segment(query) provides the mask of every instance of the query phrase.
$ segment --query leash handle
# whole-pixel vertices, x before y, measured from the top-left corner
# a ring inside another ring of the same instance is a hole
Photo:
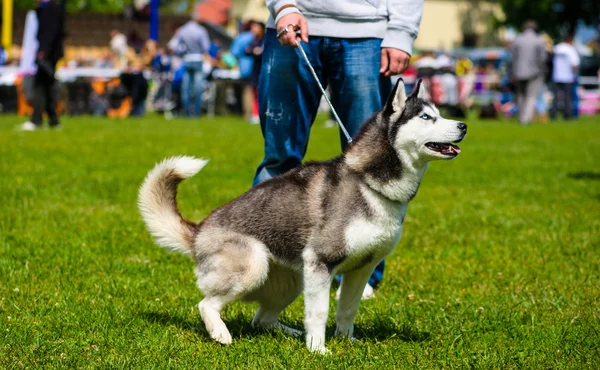
[[[303,48],[301,45],[301,41],[297,39],[296,42],[296,46],[302,55],[321,91],[331,109],[334,116],[348,143],[349,144],[353,142],[351,137],[342,123],[336,111],[320,81]],[[296,31],[297,34],[300,34],[300,31]]]

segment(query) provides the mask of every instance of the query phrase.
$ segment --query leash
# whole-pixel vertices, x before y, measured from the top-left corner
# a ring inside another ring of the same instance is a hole
[[[348,143],[348,144],[352,143],[352,139],[340,119],[328,96],[319,79],[304,50],[301,44],[300,40],[296,40],[296,46],[302,55],[312,74],[316,82],[327,102],[330,107],[333,114]],[[300,31],[296,31],[296,35],[300,33]]]

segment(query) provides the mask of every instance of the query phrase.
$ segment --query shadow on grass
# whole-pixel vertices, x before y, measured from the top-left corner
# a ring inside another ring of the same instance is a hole
[[[209,337],[199,314],[196,319],[191,320],[168,312],[142,312],[140,315],[146,320],[152,323],[157,323],[166,326],[175,326],[181,329],[189,331],[204,337],[209,338]],[[275,331],[253,328],[249,319],[241,314],[236,316],[224,318],[224,321],[233,338],[248,337],[254,337],[267,335],[274,336],[279,334]]]
[[[375,339],[379,341],[395,340],[396,339],[405,342],[424,342],[431,339],[431,333],[420,331],[414,327],[407,323],[398,326],[393,323],[380,320],[374,324],[376,325],[366,327],[356,326],[355,331],[355,337],[363,339]]]
[[[578,172],[574,173],[571,173],[567,174],[568,177],[573,179],[582,180],[594,180],[599,181],[600,179],[600,172]]]
[[[379,341],[396,340],[400,340],[406,342],[424,342],[430,340],[431,334],[427,332],[420,331],[407,323],[400,325],[396,325],[389,321],[377,320],[374,325],[364,326],[356,326],[355,331],[355,337],[361,339],[374,339]],[[168,312],[142,312],[140,315],[146,320],[152,323],[156,323],[166,326],[175,326],[181,329],[193,332],[198,335],[208,338],[207,334],[201,319],[199,316],[194,321]],[[233,338],[247,337],[272,336],[282,335],[280,332],[253,328],[248,319],[242,314],[233,317],[229,317],[224,320]],[[334,333],[336,327],[327,327],[328,336]],[[304,335],[296,338],[304,342]],[[294,328],[304,331],[303,328]]]
[[[143,312],[139,315],[146,320],[152,323],[156,323],[160,324],[164,326],[175,326],[185,330],[200,333],[200,319],[198,316],[198,320],[190,320],[170,313],[164,312]]]

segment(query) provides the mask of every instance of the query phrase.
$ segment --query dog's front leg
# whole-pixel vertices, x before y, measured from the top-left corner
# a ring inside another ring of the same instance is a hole
[[[311,259],[305,262],[304,269],[304,295],[305,315],[304,320],[306,332],[306,340],[307,348],[311,351],[319,352],[324,354],[328,352],[325,346],[325,333],[329,307],[329,294],[332,278],[327,267],[324,263]]]
[[[363,291],[375,266],[374,264],[356,271],[352,271],[344,274],[342,278],[341,287],[341,292],[336,313],[336,330],[335,335],[338,336],[352,338],[354,327],[353,323],[360,304]]]

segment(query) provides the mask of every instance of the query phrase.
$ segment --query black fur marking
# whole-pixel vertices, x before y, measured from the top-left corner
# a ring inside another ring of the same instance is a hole
[[[357,270],[361,269],[374,261],[374,257],[375,258],[373,253],[371,253],[364,257],[363,258],[353,269],[353,270]]]
[[[407,99],[405,107],[400,119],[400,122],[405,123],[411,119],[419,115],[422,111],[424,107],[431,107],[431,104],[415,96],[412,96],[408,99]]]
[[[326,265],[329,272],[330,273],[332,273],[337,266],[338,266],[345,261],[346,257],[344,256],[339,256],[338,258],[331,260],[321,259],[322,262]]]
[[[384,150],[368,164],[363,173],[370,175],[372,178],[377,179],[384,183],[402,176],[402,164],[392,147],[386,142],[388,148]]]

